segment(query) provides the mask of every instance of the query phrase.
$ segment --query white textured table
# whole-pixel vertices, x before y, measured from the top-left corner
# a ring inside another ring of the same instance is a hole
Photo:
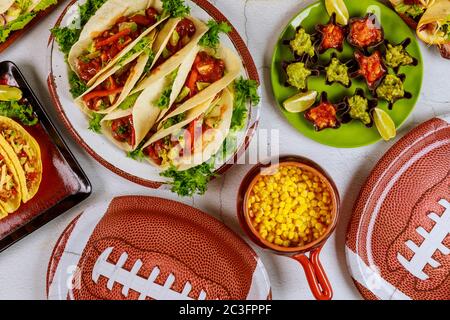
[[[291,0],[211,0],[232,22],[249,46],[263,81],[263,96],[261,129],[280,129],[280,154],[297,154],[313,159],[326,169],[333,177],[340,191],[343,204],[342,214],[335,234],[330,238],[321,254],[321,259],[333,286],[335,299],[359,299],[360,297],[349,276],[346,265],[344,249],[345,235],[353,204],[361,186],[377,161],[394,142],[380,143],[364,148],[346,150],[326,147],[305,138],[289,125],[277,109],[271,94],[269,67],[274,45],[281,30],[293,15],[311,1]],[[53,110],[46,84],[48,30],[53,25],[63,6],[5,52],[0,54],[0,60],[12,60],[18,65],[49,112],[93,184],[93,194],[85,202],[61,216],[0,254],[0,299],[45,299],[45,279],[48,261],[53,247],[59,235],[74,216],[91,204],[103,199],[122,194],[136,194],[151,195],[180,200],[169,192],[146,189],[118,177],[97,163],[72,140]],[[450,112],[450,61],[441,60],[436,51],[421,45],[425,70],[422,93],[413,114],[399,132],[398,139],[416,125],[436,115]],[[236,192],[241,179],[251,165],[237,165],[230,169],[225,176],[211,183],[207,195],[181,200],[212,214],[221,219],[231,228],[242,235],[235,213]],[[275,255],[256,248],[268,270],[273,290],[273,299],[313,299],[300,265],[292,259]]]

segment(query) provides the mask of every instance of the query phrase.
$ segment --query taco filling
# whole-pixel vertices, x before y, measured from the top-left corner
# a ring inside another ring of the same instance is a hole
[[[83,96],[83,101],[89,109],[96,112],[107,109],[115,104],[124,88],[127,81],[128,80],[133,69],[136,65],[137,61],[136,60],[126,65],[120,69],[115,73],[107,78],[107,79],[97,86],[90,92]]]
[[[200,51],[197,55],[183,87],[174,104],[170,108],[168,112],[175,110],[180,105],[197,94],[204,89],[213,83],[223,78],[225,74],[225,62],[221,59],[215,58],[204,51]]]
[[[189,43],[196,32],[196,28],[194,23],[188,18],[184,18],[178,23],[161,55],[156,62],[155,67],[158,67],[183,48]]]
[[[126,143],[131,146],[135,146],[135,132],[133,123],[133,119],[132,114],[128,116],[113,120],[111,120],[109,124],[111,128],[112,135],[114,139],[121,143]]]
[[[399,13],[404,14],[416,21],[422,16],[426,9],[426,8],[421,2],[421,0],[404,0],[394,6],[394,9]]]
[[[0,201],[5,203],[9,202],[13,198],[17,196],[18,194],[17,184],[14,178],[14,175],[9,166],[6,162],[6,160],[3,155],[0,154]]]
[[[158,165],[163,166],[169,165],[182,157],[192,155],[203,150],[203,146],[210,142],[211,135],[205,134],[211,129],[216,129],[222,119],[227,107],[225,105],[213,103],[213,106],[210,110],[196,118],[180,130],[149,145],[143,149],[144,154],[146,155]]]
[[[361,52],[357,51],[354,54],[359,66],[358,74],[364,77],[368,85],[371,89],[375,87],[377,83],[387,72],[387,71],[382,62],[382,57],[380,51],[375,51],[372,55],[368,56],[363,55]]]
[[[89,48],[82,53],[76,60],[76,65],[77,73],[83,81],[88,82],[113,60],[118,54],[142,34],[146,30],[158,21],[159,14],[157,10],[153,8],[148,8],[146,10],[127,17],[123,16],[119,18],[111,28],[105,31],[99,36],[94,38]]]
[[[39,183],[39,163],[38,156],[30,145],[24,137],[15,130],[11,128],[7,125],[3,123],[0,123],[0,130],[1,134],[12,148],[14,152],[19,160],[21,166],[25,174],[26,182],[26,186],[28,190],[32,189],[35,185]]]
[[[353,19],[350,24],[350,28],[349,35],[348,39],[351,45],[364,49],[379,44],[384,38],[383,31],[381,25],[377,20],[375,14],[368,14],[365,18],[359,19]]]

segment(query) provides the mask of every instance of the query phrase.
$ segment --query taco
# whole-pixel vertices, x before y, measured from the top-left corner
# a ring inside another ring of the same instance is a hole
[[[0,116],[0,144],[16,170],[23,201],[25,203],[34,197],[38,190],[41,182],[43,169],[39,144],[25,129],[12,119],[6,117]]]
[[[410,27],[415,29],[418,22],[428,8],[434,4],[435,0],[390,0],[390,2],[396,11]]]
[[[158,129],[162,128],[169,119],[187,111],[207,100],[214,97],[236,79],[242,69],[241,59],[230,50],[224,47],[220,47],[216,50],[203,48],[199,50],[194,59],[191,68],[179,94],[175,99],[175,103],[171,105],[165,116],[160,116],[158,121],[160,121]]]
[[[123,108],[119,108],[104,117],[101,122],[101,130],[103,134],[117,146],[121,149],[128,152],[135,150],[144,139],[147,134],[154,125],[162,109],[157,106],[157,101],[166,84],[165,78],[161,78],[149,86],[144,91],[131,94],[122,104]]]
[[[21,204],[22,194],[20,185],[16,169],[13,164],[2,144],[0,146],[0,206],[2,209],[0,215],[5,215],[5,213],[11,213],[17,210]]]
[[[418,24],[417,30],[417,34],[419,38],[423,41],[428,44],[435,44],[440,46],[446,44],[450,43],[450,0],[438,0],[430,7],[429,7],[423,15]]]
[[[76,104],[80,107],[82,111],[89,115],[93,112],[105,114],[109,113],[117,108],[127,97],[132,89],[138,81],[141,75],[144,71],[148,63],[151,63],[151,59],[152,53],[150,49],[155,37],[155,33],[153,30],[149,35],[141,39],[136,46],[138,48],[132,50],[126,55],[111,69],[102,75],[86,92],[76,99]]]
[[[0,43],[6,41],[12,31],[23,29],[35,17],[38,12],[43,11],[56,4],[59,0],[0,0]]]
[[[184,171],[208,161],[220,149],[230,130],[233,108],[233,94],[226,87],[222,92],[215,97],[210,98],[201,104],[180,115],[185,115],[185,119],[181,118],[178,123],[157,132],[143,145],[142,150],[148,161],[163,170],[173,166],[179,171]]]
[[[98,77],[115,65],[128,52],[138,44],[141,39],[147,35],[159,25],[167,19],[167,17],[160,17],[162,10],[162,4],[160,0],[138,0],[132,1],[110,0],[101,6],[86,24],[81,32],[79,39],[70,50],[68,58],[68,62],[71,68],[78,76],[83,81],[90,87],[95,83]]]

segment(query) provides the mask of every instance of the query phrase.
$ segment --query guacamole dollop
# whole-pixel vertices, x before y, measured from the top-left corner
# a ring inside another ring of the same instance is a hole
[[[308,77],[309,76],[310,76],[312,72],[307,68],[303,62],[297,62],[289,65],[286,70],[288,79],[287,80],[288,83],[293,86],[300,90],[302,90],[306,88],[306,81]]]
[[[360,120],[362,122],[367,125],[372,121],[368,112],[368,100],[358,95],[356,95],[351,97],[348,100],[348,104],[350,109],[349,114],[352,119]]]
[[[305,53],[312,57],[315,55],[314,46],[313,48],[311,37],[303,28],[299,28],[294,39],[290,41],[290,46],[293,51],[299,56],[305,54]]]
[[[395,75],[389,73],[383,80],[379,87],[376,90],[377,96],[386,100],[391,103],[400,98],[404,97],[404,89],[403,84],[401,79]]]
[[[402,66],[409,65],[413,63],[413,59],[408,53],[402,45],[398,45],[394,46],[390,44],[387,44],[386,57],[386,65],[390,67],[395,68]]]
[[[338,82],[346,86],[348,85],[350,81],[348,73],[348,67],[344,64],[340,62],[337,58],[333,57],[331,63],[325,68],[326,70],[326,76],[328,81],[331,82]]]

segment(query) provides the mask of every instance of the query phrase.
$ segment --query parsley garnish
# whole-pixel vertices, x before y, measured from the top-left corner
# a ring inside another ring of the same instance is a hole
[[[173,166],[159,175],[171,179],[171,191],[178,194],[180,196],[187,197],[191,197],[195,194],[203,195],[207,190],[207,186],[212,177],[217,176],[214,172],[214,158],[209,161],[198,166],[184,171],[179,171]]]
[[[242,77],[234,82],[234,88],[235,94],[233,115],[232,116],[231,130],[236,131],[241,130],[245,125],[248,113],[247,104],[249,102],[254,106],[258,105],[260,101],[260,98],[257,91],[259,84],[254,80],[246,80]]]
[[[199,41],[199,44],[204,47],[209,47],[215,49],[219,48],[220,42],[219,34],[222,33],[228,34],[232,31],[232,27],[226,22],[217,22],[214,20],[210,20],[207,24],[209,29],[202,37]]]
[[[189,14],[190,12],[190,7],[185,4],[184,0],[162,0],[163,6],[163,15],[168,15],[175,18],[179,17],[183,17]]]
[[[101,134],[101,127],[100,123],[102,119],[103,119],[105,115],[103,114],[93,113],[92,116],[89,121],[89,125],[88,129],[96,133]]]

